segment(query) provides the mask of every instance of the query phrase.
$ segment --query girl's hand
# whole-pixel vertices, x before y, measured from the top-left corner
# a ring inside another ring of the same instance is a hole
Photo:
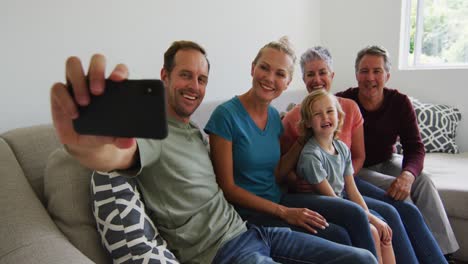
[[[371,222],[377,229],[379,233],[380,239],[383,244],[387,245],[391,244],[392,238],[392,230],[388,225],[387,223],[380,219],[374,216]]]
[[[317,228],[324,229],[329,226],[325,218],[318,213],[309,209],[305,208],[296,208],[280,207],[280,211],[279,216],[289,224],[299,226],[307,230],[312,233],[317,234]]]

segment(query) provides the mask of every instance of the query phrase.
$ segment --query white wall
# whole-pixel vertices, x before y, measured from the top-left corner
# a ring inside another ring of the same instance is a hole
[[[357,51],[369,44],[376,44],[385,46],[392,56],[393,67],[391,73],[391,77],[387,86],[398,89],[402,92],[426,102],[448,104],[458,107],[462,112],[462,121],[458,130],[457,142],[461,150],[468,151],[468,113],[468,106],[466,102],[468,95],[468,69],[458,70],[399,70],[398,65],[400,32],[401,0],[355,0],[351,1],[333,0],[321,1],[321,43],[325,46],[329,47],[334,57],[335,71],[334,90],[339,91],[356,85],[354,73],[354,61]]]
[[[468,119],[468,108],[465,102],[467,94],[468,70],[437,70],[399,71],[398,64],[401,0],[355,0],[351,1],[333,0],[297,0],[286,3],[280,0],[246,0],[230,1],[208,0],[191,1],[179,0],[164,1],[148,0],[133,1],[119,0],[83,0],[79,1],[63,0],[2,0],[0,4],[0,77],[2,81],[0,88],[0,133],[12,128],[50,122],[49,99],[49,88],[55,82],[64,80],[64,62],[69,55],[76,55],[82,58],[85,66],[93,53],[100,52],[107,56],[109,65],[124,62],[129,66],[132,78],[158,78],[162,62],[162,54],[172,41],[180,39],[194,40],[206,47],[213,67],[211,73],[205,101],[227,99],[250,88],[250,62],[262,45],[283,35],[289,35],[299,55],[308,47],[319,44],[329,47],[335,59],[335,74],[334,90],[338,91],[355,85],[353,65],[356,52],[369,43],[387,46],[393,57],[393,68],[389,86],[428,102],[452,104],[460,108],[464,118]],[[305,93],[298,68],[295,78],[287,93],[299,98]],[[466,135],[468,131],[468,121],[462,120],[458,135]],[[457,141],[464,151],[468,150],[468,140],[460,136]],[[287,103],[280,98],[275,104],[282,110]]]
[[[250,87],[250,64],[259,48],[271,40],[275,40],[284,34],[289,36],[299,52],[309,46],[319,42],[320,31],[319,20],[319,0],[296,0],[290,3],[279,0],[243,0],[229,1],[207,0],[190,1],[182,0],[161,1],[151,0],[130,1],[126,0],[44,0],[40,1],[28,0],[1,0],[0,5],[0,77],[2,81],[0,88],[0,132],[17,127],[51,122],[49,106],[49,89],[54,82],[64,82],[64,62],[69,55],[80,56],[86,66],[91,55],[97,52],[107,55],[109,65],[124,62],[130,67],[130,78],[159,78],[159,72],[162,65],[162,55],[172,41],[182,39],[194,40],[206,47],[212,66],[212,70],[205,100],[209,101],[229,98],[236,94],[241,94]],[[302,89],[301,81],[296,77],[289,90]]]

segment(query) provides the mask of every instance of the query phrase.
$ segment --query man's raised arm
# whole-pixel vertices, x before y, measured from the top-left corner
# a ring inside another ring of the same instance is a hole
[[[79,117],[78,106],[85,106],[89,104],[90,100],[90,94],[96,95],[100,95],[104,92],[105,86],[105,56],[97,54],[92,57],[87,75],[85,74],[80,59],[76,57],[71,57],[67,59],[66,66],[66,75],[67,83],[71,84],[73,88],[74,97],[71,96],[67,88],[67,84],[61,83],[56,83],[52,86],[50,95],[52,119],[58,137],[62,144],[66,146],[67,151],[79,161],[83,165],[93,170],[106,171],[130,168],[136,162],[137,156],[137,146],[135,138],[123,138],[99,136],[81,135],[74,130],[73,124],[73,120]],[[108,78],[114,81],[121,81],[127,79],[128,75],[128,68],[124,65],[119,63]],[[88,84],[87,77],[89,81],[89,87]]]

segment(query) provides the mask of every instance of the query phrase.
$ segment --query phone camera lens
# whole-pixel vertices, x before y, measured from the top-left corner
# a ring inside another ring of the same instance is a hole
[[[147,88],[147,93],[152,93],[152,88]]]

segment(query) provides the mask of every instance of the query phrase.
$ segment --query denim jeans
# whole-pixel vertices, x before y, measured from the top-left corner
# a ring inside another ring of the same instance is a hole
[[[444,254],[452,253],[460,248],[450,223],[437,189],[431,179],[430,174],[423,170],[415,179],[412,185],[410,199],[418,209],[423,217],[427,226]],[[362,169],[358,172],[358,177],[384,190],[388,189],[397,176],[401,175],[403,155],[393,154],[391,159]]]
[[[362,195],[374,198],[374,199],[364,198],[369,208],[374,210],[384,217],[387,222],[392,229],[393,233],[392,241],[397,263],[417,263],[417,259],[421,263],[447,263],[438,245],[424,221],[423,217],[417,208],[412,204],[402,201],[397,201],[387,196],[383,190],[357,177],[355,180],[357,186]],[[400,217],[394,213],[395,209],[398,211]]]
[[[233,264],[240,263],[244,264],[263,263],[335,263],[347,263],[352,264],[377,263],[376,259],[369,251],[339,244],[314,236],[299,232],[293,231],[288,228],[274,228],[259,227],[252,225],[248,225],[248,230],[242,234],[226,242],[218,251],[212,263],[215,264]]]
[[[367,216],[364,210],[358,205],[350,201],[333,197],[324,196],[307,193],[288,193],[283,195],[280,204],[288,207],[303,208],[308,208],[321,214],[327,221],[331,225],[323,230],[315,228],[318,232],[316,236],[344,245],[350,245],[368,250],[376,257],[376,250],[370,230]],[[298,226],[291,225],[279,218],[269,215],[256,212],[248,211],[249,213],[245,214],[245,209],[239,211],[243,219],[258,226],[277,227],[290,227],[292,230],[310,234],[310,232]]]

